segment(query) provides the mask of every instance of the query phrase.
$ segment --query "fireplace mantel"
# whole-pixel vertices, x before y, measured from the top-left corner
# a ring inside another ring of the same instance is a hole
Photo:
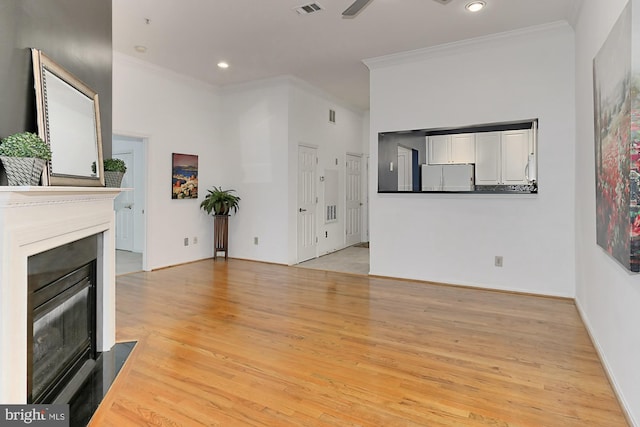
[[[115,215],[112,202],[120,192],[120,188],[84,187],[0,187],[0,404],[25,404],[27,396],[27,260],[30,256],[95,234],[99,235],[96,297],[97,301],[97,351],[106,351],[115,344]]]

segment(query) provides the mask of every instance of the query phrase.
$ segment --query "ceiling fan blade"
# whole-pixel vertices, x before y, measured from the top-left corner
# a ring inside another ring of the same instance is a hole
[[[352,17],[358,14],[371,0],[356,0],[353,4],[346,9],[342,14],[342,16],[347,17]]]

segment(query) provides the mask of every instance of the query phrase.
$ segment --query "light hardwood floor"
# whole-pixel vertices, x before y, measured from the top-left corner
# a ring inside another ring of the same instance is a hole
[[[369,247],[351,246],[295,265],[294,267],[315,269],[327,271],[341,272],[367,275],[369,272]]]
[[[117,278],[117,339],[140,341],[90,424],[94,426],[474,426],[627,426],[624,418],[593,347],[572,301],[326,272],[230,259],[225,262],[208,260],[153,272],[134,273]]]

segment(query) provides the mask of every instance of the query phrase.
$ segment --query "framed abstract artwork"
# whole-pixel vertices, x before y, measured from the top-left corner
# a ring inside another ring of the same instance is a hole
[[[198,199],[198,155],[174,153],[172,155],[172,199]]]
[[[634,272],[640,272],[640,193],[639,189],[640,169],[640,69],[631,61],[637,48],[631,41],[638,38],[638,23],[633,23],[632,6],[640,6],[636,0],[631,0],[625,8],[593,61],[596,201],[596,243],[626,268]]]

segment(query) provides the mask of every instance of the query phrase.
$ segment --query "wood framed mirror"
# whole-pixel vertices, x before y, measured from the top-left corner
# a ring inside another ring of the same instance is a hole
[[[51,147],[52,157],[43,174],[43,185],[76,186],[104,186],[103,158],[98,94],[85,84],[38,49],[33,48],[32,53],[38,127],[39,136]]]

